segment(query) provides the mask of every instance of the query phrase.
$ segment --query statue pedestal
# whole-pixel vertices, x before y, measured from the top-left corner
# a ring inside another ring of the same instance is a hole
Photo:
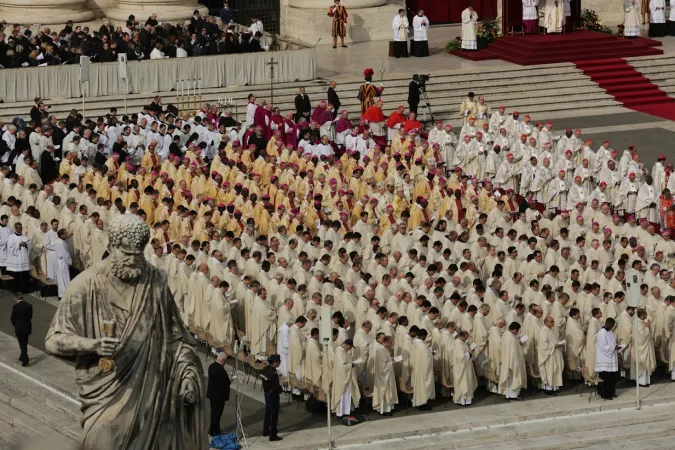
[[[60,24],[65,24],[68,20],[72,20],[76,23],[90,20],[94,17],[94,13],[85,7],[86,0],[50,0],[47,2],[39,2],[32,0],[0,0],[0,17],[9,24],[15,23],[28,24],[32,25],[38,23],[45,25]]]
[[[321,37],[323,43],[332,42],[331,32],[332,26],[332,18],[326,14],[332,3],[322,3],[315,8],[291,6],[315,3],[307,0],[291,0],[290,4],[282,1],[281,8],[281,36],[300,40],[313,45]],[[364,7],[356,7],[345,4],[348,13],[347,26],[347,36],[344,42],[360,42],[378,40],[393,40],[393,34],[391,23],[394,17],[403,6],[403,1],[391,1],[380,6]],[[383,3],[380,1],[375,1],[363,0],[363,5]]]
[[[192,17],[194,10],[198,10],[203,13],[207,12],[207,8],[199,4],[195,1],[171,0],[146,0],[142,1],[136,0],[115,0],[113,7],[106,9],[105,13],[107,18],[122,21],[126,21],[131,14],[136,15],[136,20],[140,23],[144,23],[152,13],[157,13],[159,22],[175,21],[181,19],[188,19]]]

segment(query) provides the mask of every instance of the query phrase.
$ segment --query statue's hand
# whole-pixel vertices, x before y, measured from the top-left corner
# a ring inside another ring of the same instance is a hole
[[[95,341],[93,345],[93,351],[99,355],[105,357],[109,357],[113,355],[117,349],[120,343],[120,339],[105,337]]]

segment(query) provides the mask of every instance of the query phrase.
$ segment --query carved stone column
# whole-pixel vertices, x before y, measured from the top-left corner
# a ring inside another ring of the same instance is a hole
[[[87,0],[51,0],[43,2],[39,2],[34,0],[0,0],[0,17],[9,24],[16,23],[27,25],[32,25],[37,23],[44,24],[65,24],[68,20],[72,20],[76,23],[90,20],[94,18],[94,13],[85,6]]]
[[[197,3],[197,0],[115,0],[113,7],[106,10],[106,17],[116,20],[126,21],[129,15],[134,15],[139,23],[144,23],[152,13],[157,13],[157,21],[162,22],[173,21],[192,17],[194,10],[199,10],[203,13],[207,11],[207,8]]]

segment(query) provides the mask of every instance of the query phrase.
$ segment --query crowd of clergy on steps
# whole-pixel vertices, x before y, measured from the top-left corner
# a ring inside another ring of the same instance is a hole
[[[659,363],[675,376],[675,279],[672,275],[675,247],[669,233],[675,226],[672,166],[661,156],[649,171],[640,161],[639,148],[613,149],[610,142],[594,143],[577,130],[554,131],[552,123],[535,123],[504,107],[490,108],[483,97],[470,93],[458,108],[459,131],[440,121],[428,130],[401,106],[385,115],[383,102],[371,99],[358,120],[323,100],[314,107],[302,88],[297,110],[285,113],[251,94],[241,123],[229,112],[207,104],[193,116],[179,116],[157,96],[139,113],[120,116],[114,108],[104,117],[83,118],[76,110],[63,120],[50,116],[39,98],[30,123],[2,124],[0,267],[9,274],[30,271],[33,276],[58,280],[59,297],[68,286],[70,271],[85,270],[107,256],[106,226],[119,214],[139,214],[154,231],[146,252],[149,263],[166,271],[167,283],[188,329],[213,348],[231,353],[238,340],[249,358],[261,360],[276,352],[282,357],[281,371],[289,390],[322,398],[331,390],[331,410],[339,416],[348,414],[366,397],[378,413],[390,415],[397,404],[411,400],[414,407],[430,409],[429,400],[442,396],[469,407],[479,387],[514,400],[530,384],[552,396],[566,383],[598,383],[611,365],[608,332],[622,348],[614,371],[645,386]],[[627,307],[626,271],[634,269],[643,273],[639,308]],[[318,320],[327,307],[333,323],[332,343],[325,348],[319,342]],[[612,331],[602,328],[609,317],[618,323]]]

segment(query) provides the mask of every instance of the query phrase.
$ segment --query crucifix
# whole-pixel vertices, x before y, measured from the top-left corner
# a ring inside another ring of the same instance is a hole
[[[272,104],[274,104],[274,85],[275,71],[275,67],[273,67],[279,63],[275,61],[274,57],[270,57],[270,62],[266,63],[266,64],[270,66],[270,76],[269,74],[270,79],[271,101]]]

